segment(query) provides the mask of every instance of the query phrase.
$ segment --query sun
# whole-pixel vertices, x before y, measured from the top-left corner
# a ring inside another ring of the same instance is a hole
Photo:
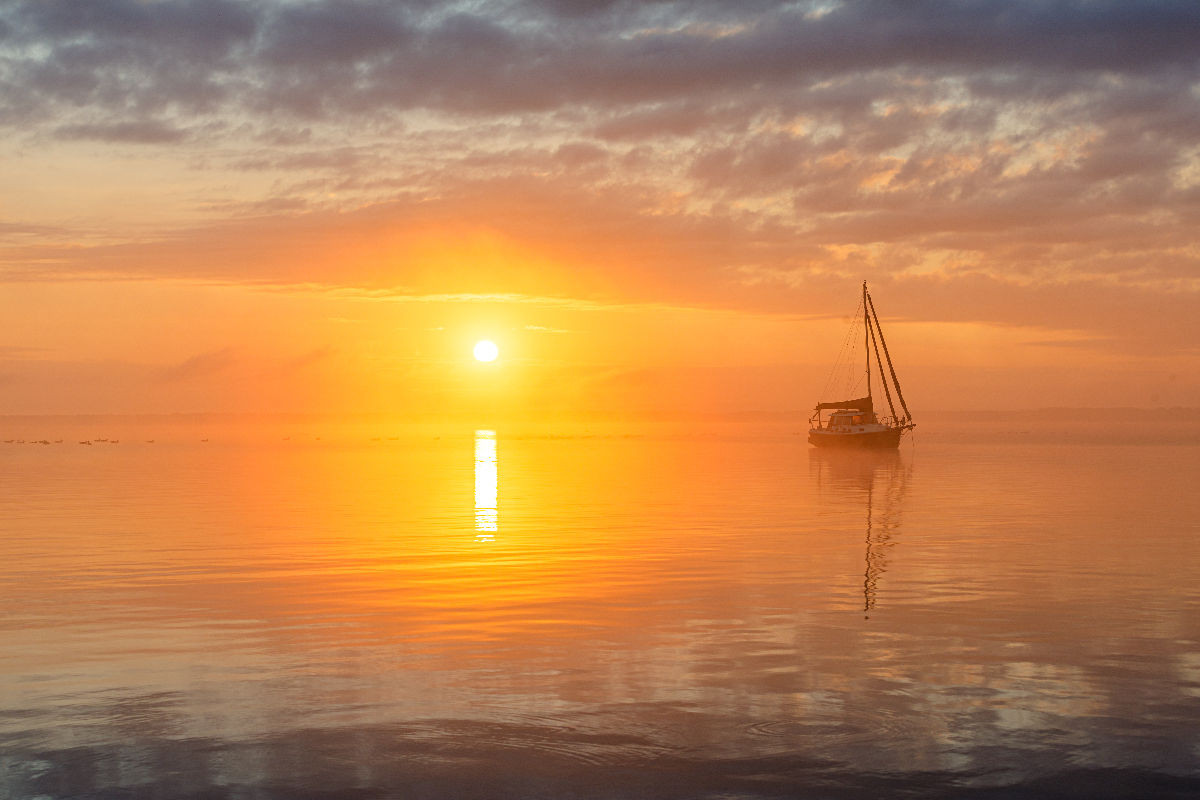
[[[496,360],[499,354],[499,349],[495,343],[489,340],[480,340],[475,344],[473,352],[476,359],[482,362],[491,362]]]

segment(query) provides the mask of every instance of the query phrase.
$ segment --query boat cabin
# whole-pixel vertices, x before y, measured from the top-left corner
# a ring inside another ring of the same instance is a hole
[[[876,423],[874,413],[851,409],[836,411],[830,415],[826,428],[830,430],[836,430],[849,431],[856,427]]]

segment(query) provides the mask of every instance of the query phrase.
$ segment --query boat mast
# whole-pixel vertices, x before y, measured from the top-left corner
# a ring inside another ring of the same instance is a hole
[[[869,400],[872,398],[870,360],[871,329],[868,302],[867,284],[864,279],[863,286],[863,297],[864,335],[864,348],[866,355],[866,368],[867,396]]]
[[[883,346],[883,352],[887,362],[892,381],[896,389],[896,394],[905,413],[905,420],[909,421],[913,418],[906,405],[898,379],[895,372],[881,327],[878,322],[878,320],[873,303],[868,296],[867,300],[870,306],[869,311],[871,315],[875,318],[875,325],[879,332],[879,338],[880,342]],[[881,378],[883,377],[881,364]]]
[[[882,337],[882,331],[876,316],[871,331],[871,344],[874,350],[876,358],[876,362],[880,372],[881,378],[881,384],[884,390],[890,413],[893,419],[896,419],[896,413],[892,400],[890,387],[887,378],[882,369],[883,360],[880,354],[878,341],[875,335],[877,330],[881,339]]]

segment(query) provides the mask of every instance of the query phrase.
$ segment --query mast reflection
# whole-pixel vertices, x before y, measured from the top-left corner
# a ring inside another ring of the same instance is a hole
[[[864,491],[866,503],[865,568],[863,575],[863,604],[864,618],[869,618],[876,605],[879,580],[887,570],[889,552],[896,543],[893,538],[899,533],[900,515],[911,469],[896,452],[843,452],[810,450],[810,469],[815,466],[819,488],[828,481],[835,490],[861,497]]]
[[[474,467],[475,489],[475,528],[477,532],[476,540],[491,541],[498,528],[498,484],[497,445],[494,430],[475,430],[475,463]]]

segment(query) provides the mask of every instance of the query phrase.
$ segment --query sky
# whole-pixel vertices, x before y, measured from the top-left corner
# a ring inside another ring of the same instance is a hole
[[[554,0],[475,2],[319,0],[8,0],[0,19],[0,413],[357,412],[406,415],[794,413],[803,418],[822,395],[867,280],[915,418],[925,409],[1200,406],[1200,3],[1103,1],[838,2]],[[496,340],[502,357],[489,366],[470,358],[475,341]]]

